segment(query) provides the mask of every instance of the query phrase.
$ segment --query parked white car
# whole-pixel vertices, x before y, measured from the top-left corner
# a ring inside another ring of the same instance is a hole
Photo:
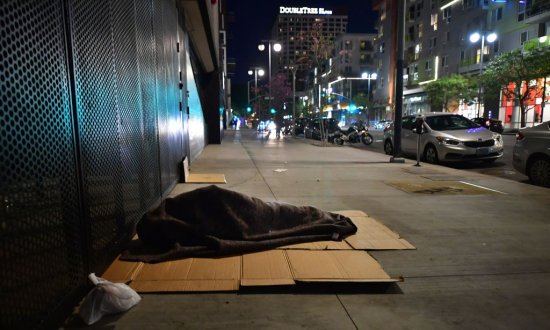
[[[530,181],[534,184],[546,187],[550,187],[550,121],[548,121],[536,126],[522,129],[516,135],[516,143],[513,150],[513,165],[515,169],[529,177]]]
[[[423,128],[423,133],[420,138],[420,151],[424,160],[430,163],[480,160],[486,162],[492,162],[503,156],[503,139],[499,133],[492,132],[461,115],[451,113],[434,112],[425,113],[420,116],[424,121]],[[415,128],[415,123],[418,116],[406,116],[402,118],[401,145],[402,154],[416,156],[418,140]],[[384,149],[387,154],[393,154],[393,125],[384,131]]]

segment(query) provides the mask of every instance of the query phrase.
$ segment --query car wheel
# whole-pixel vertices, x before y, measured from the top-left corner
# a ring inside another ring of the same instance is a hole
[[[424,157],[427,163],[435,164],[438,163],[438,158],[437,151],[433,145],[428,145],[425,150],[424,153]]]
[[[530,180],[533,184],[545,187],[550,187],[550,160],[541,158],[540,158],[533,161],[530,166],[528,171],[528,175]]]
[[[385,141],[384,146],[384,150],[387,155],[392,155],[393,153],[393,147],[392,143],[389,139]]]

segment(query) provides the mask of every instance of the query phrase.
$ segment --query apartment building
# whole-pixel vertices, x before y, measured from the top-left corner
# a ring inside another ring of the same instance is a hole
[[[336,108],[342,108],[349,109],[348,102],[359,94],[370,95],[372,90],[376,87],[376,63],[375,59],[376,51],[376,34],[370,33],[347,33],[339,36],[335,39],[333,46],[334,48],[328,71],[324,72],[329,75],[324,87],[328,89],[330,103],[338,103]],[[378,118],[377,114],[370,112],[370,119]]]
[[[431,109],[423,87],[431,81],[453,74],[475,76],[480,74],[485,66],[494,56],[522,47],[526,43],[540,40],[549,34],[550,2],[546,0],[511,1],[503,0],[408,0],[405,5],[404,66],[403,115],[442,109]],[[378,29],[377,88],[373,93],[373,97],[380,107],[385,107],[386,112],[391,118],[395,101],[395,53],[397,46],[397,0],[380,0],[374,2],[373,6],[379,13]],[[517,111],[512,108],[503,110],[501,104],[483,104],[483,97],[473,102],[456,104],[456,111],[470,118],[480,115],[497,117],[510,123],[514,121]],[[476,32],[481,33],[482,41],[470,42],[470,35]],[[495,33],[497,38],[493,40],[486,37],[490,33]]]

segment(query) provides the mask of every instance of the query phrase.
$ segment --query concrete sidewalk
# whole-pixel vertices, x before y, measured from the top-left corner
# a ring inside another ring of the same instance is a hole
[[[418,250],[370,252],[391,276],[404,276],[404,282],[390,285],[321,285],[291,288],[266,288],[236,293],[164,294],[144,294],[141,302],[128,312],[105,318],[87,329],[402,329],[550,329],[550,190],[494,177],[422,163],[421,167],[414,166],[415,161],[407,159],[404,165],[389,163],[389,156],[349,147],[329,145],[324,147],[317,141],[288,137],[277,139],[258,135],[254,130],[227,130],[222,145],[209,145],[191,165],[192,173],[224,173],[228,182],[223,187],[270,201],[278,201],[301,205],[312,205],[325,210],[361,210],[383,223],[415,246]],[[180,184],[173,190],[172,195],[201,187],[205,184]],[[464,189],[449,188],[451,183],[460,183]],[[408,187],[416,187],[416,192],[403,191]]]

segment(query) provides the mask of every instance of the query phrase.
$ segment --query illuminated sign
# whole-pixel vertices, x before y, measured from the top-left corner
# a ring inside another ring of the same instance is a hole
[[[327,10],[323,8],[298,7],[288,7],[280,6],[280,14],[296,14],[317,15],[332,15],[332,10]]]

